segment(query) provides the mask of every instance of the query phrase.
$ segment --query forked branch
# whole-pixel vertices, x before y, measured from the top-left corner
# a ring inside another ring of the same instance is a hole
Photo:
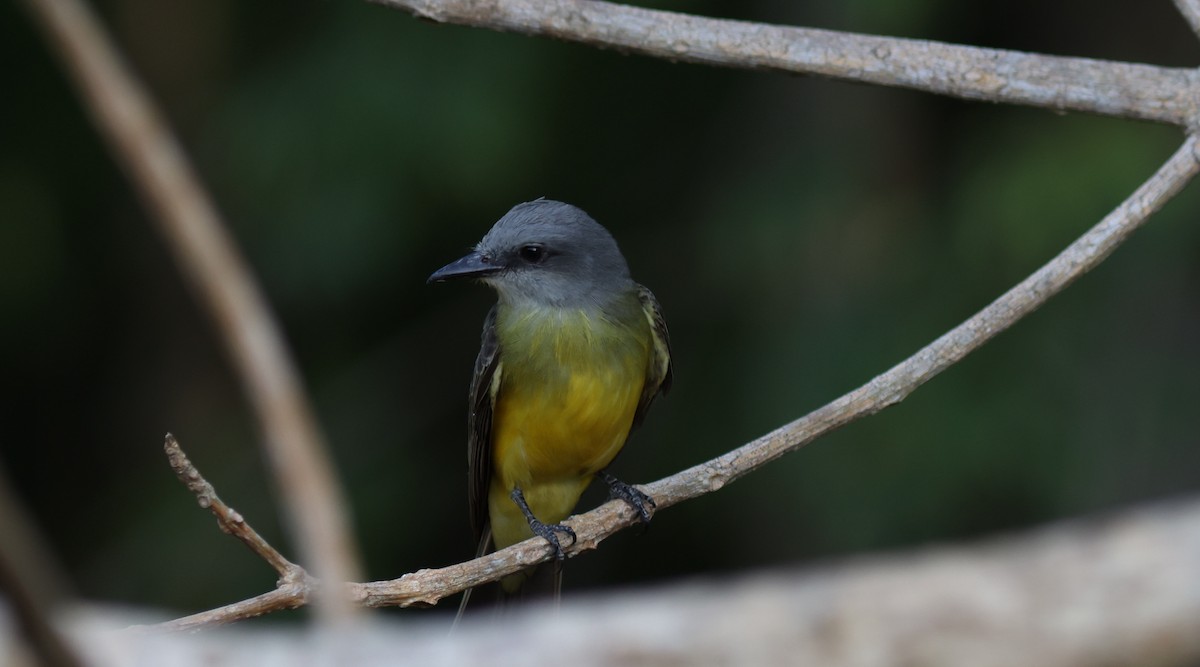
[[[188,458],[173,435],[166,434],[164,449],[170,466],[178,478],[195,495],[200,506],[210,510],[215,516],[222,531],[232,535],[237,538],[272,567],[279,575],[281,579],[295,578],[303,570],[285,558],[245,521],[241,515],[223,502],[216,493],[215,489],[199,472]]]

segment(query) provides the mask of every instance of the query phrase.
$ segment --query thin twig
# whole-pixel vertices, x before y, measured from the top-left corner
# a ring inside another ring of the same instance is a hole
[[[180,265],[215,320],[258,418],[269,460],[283,496],[284,511],[305,562],[320,577],[336,581],[357,579],[360,570],[342,495],[318,427],[280,333],[263,296],[187,160],[147,93],[132,75],[90,10],[78,0],[25,0],[69,70],[96,123],[144,199]],[[331,621],[345,617],[353,607],[334,594],[324,596],[318,607],[321,619]]]
[[[280,611],[300,608],[308,605],[314,586],[311,581],[284,581],[276,589],[242,601],[211,610],[152,625],[131,626],[129,630],[135,632],[188,632],[216,627]]]
[[[1191,180],[1200,169],[1197,138],[1191,135],[1160,169],[1117,208],[1041,268],[967,320],[870,382],[808,415],[721,456],[643,487],[655,500],[659,510],[714,491],[844,425],[902,401],[911,392],[1030,313],[1101,262]],[[479,558],[443,568],[419,570],[393,580],[346,584],[356,602],[370,607],[428,605],[468,588],[485,584],[551,558],[554,552],[543,540],[534,538]],[[615,501],[567,520],[579,539],[566,551],[571,556],[594,548],[608,536],[637,522],[637,514],[625,503]],[[224,623],[241,618],[243,602],[205,612],[208,623]],[[289,606],[296,606],[298,598],[287,598]],[[256,607],[255,616],[265,611]]]
[[[1199,112],[1196,92],[1200,77],[1196,70],[1036,54],[927,41],[709,18],[592,0],[370,0],[431,20],[548,37],[684,62],[815,75],[926,91],[956,97],[1155,121],[1189,127]],[[1198,0],[1176,0],[1182,6],[1194,7]]]
[[[1174,0],[1178,9],[1185,19],[1196,33],[1200,36],[1200,0]]]
[[[173,435],[166,434],[164,449],[170,466],[177,476],[196,497],[200,506],[210,510],[215,516],[222,531],[235,536],[273,568],[281,578],[288,579],[294,577],[303,570],[283,556],[246,522],[241,514],[232,509],[218,497],[214,488],[200,473],[188,458]]]
[[[213,513],[221,530],[236,537],[280,574],[276,589],[258,596],[219,608],[151,626],[135,626],[136,630],[192,630],[226,624],[238,620],[242,620],[281,610],[297,608],[307,605],[319,587],[318,582],[303,568],[291,562],[281,554],[247,523],[242,515],[221,500],[212,484],[206,480],[186,455],[173,435],[167,433],[164,448],[170,466],[178,478],[195,495],[199,505]]]

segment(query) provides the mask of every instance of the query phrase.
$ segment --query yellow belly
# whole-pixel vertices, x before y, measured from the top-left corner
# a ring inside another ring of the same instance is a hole
[[[569,516],[595,473],[609,464],[626,442],[645,380],[650,344],[648,332],[624,329],[617,333],[587,329],[584,336],[568,326],[546,340],[538,340],[510,355],[502,354],[502,380],[494,408],[492,437],[493,475],[489,492],[489,511],[495,548],[501,548],[533,536],[524,517],[509,495],[514,487],[520,487],[533,513],[543,523],[554,524]],[[544,355],[539,364],[534,358]]]
[[[645,377],[599,377],[591,375],[572,375],[565,388],[539,386],[519,387],[505,386],[498,397],[493,420],[493,478],[489,495],[489,508],[496,547],[501,548],[532,536],[526,520],[510,497],[513,487],[520,487],[534,515],[544,523],[557,523],[569,515],[595,473],[610,463],[625,443]]]

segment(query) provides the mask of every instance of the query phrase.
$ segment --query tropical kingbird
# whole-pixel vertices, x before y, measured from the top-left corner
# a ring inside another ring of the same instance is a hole
[[[469,393],[468,454],[470,517],[482,554],[491,540],[497,550],[538,534],[552,545],[560,562],[564,556],[559,534],[575,539],[574,531],[558,523],[567,517],[594,476],[598,476],[610,487],[610,495],[627,501],[647,523],[654,503],[650,497],[611,476],[604,470],[623,447],[632,427],[640,423],[657,395],[668,391],[673,377],[667,327],[654,294],[632,280],[625,260],[609,232],[580,209],[561,202],[540,199],[515,206],[497,222],[470,253],[430,275],[430,283],[469,277],[495,288],[499,299],[487,315]],[[512,575],[501,582],[506,593],[517,591],[526,576]]]

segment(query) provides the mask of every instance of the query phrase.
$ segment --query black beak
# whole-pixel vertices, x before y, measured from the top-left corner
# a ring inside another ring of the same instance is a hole
[[[476,250],[467,255],[437,270],[427,279],[427,283],[442,282],[449,280],[465,278],[478,278],[497,273],[503,269],[502,265],[495,263],[489,258],[481,254]]]

